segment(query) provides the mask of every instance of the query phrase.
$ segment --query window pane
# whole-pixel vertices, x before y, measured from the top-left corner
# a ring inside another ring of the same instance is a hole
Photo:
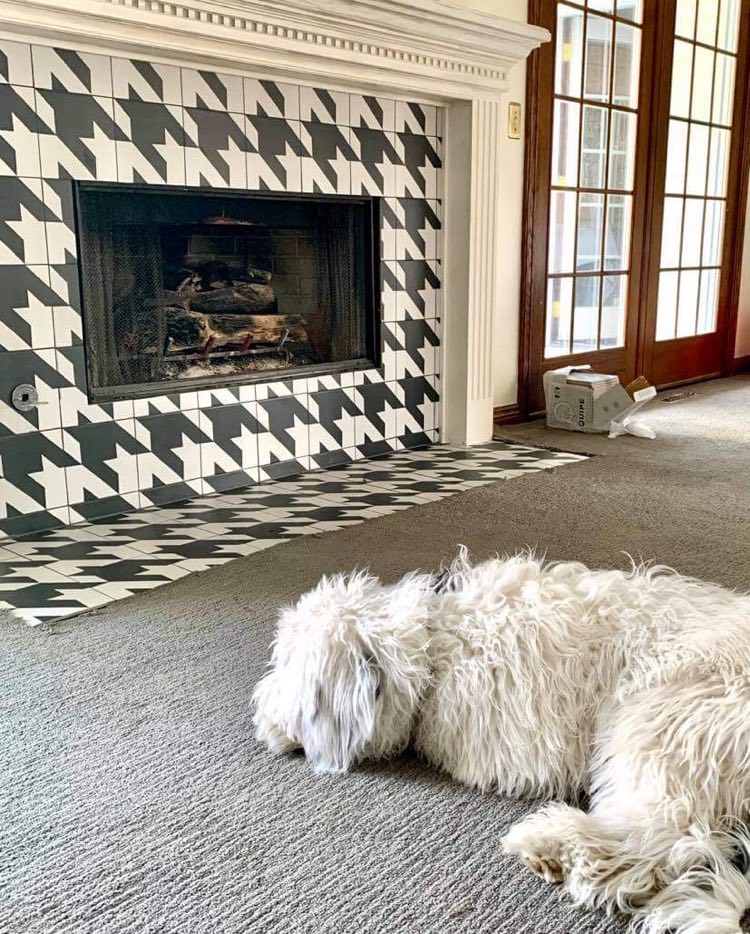
[[[617,0],[617,15],[630,21],[640,23],[642,18],[642,0]]]
[[[659,284],[656,331],[656,341],[672,340],[675,332],[677,300],[680,272],[661,272],[659,278]]]
[[[583,96],[588,99],[603,101],[607,101],[609,97],[612,33],[612,21],[597,16],[589,15],[587,20],[586,47]]]
[[[677,312],[677,318],[676,337],[694,336],[697,310],[699,278],[700,274],[698,269],[680,273],[680,285]]]
[[[607,205],[605,235],[605,270],[627,270],[629,265],[632,207],[632,197],[624,195],[609,195],[607,199]]]
[[[583,124],[581,158],[580,185],[587,188],[604,188],[604,178],[606,158],[607,124],[608,111],[603,108],[587,105],[583,106]]]
[[[696,27],[696,37],[697,41],[714,46],[716,42],[717,17],[719,4],[717,0],[699,0]]]
[[[580,272],[598,271],[601,267],[602,235],[604,204],[604,195],[587,193],[582,192],[579,197],[579,209],[577,255],[576,270]]]
[[[716,330],[718,306],[718,290],[719,274],[718,270],[702,270],[701,276],[697,328],[697,334],[711,333]]]
[[[580,98],[583,54],[583,11],[561,4],[559,4],[557,15],[557,31],[555,61],[555,93]]]
[[[576,214],[577,196],[575,192],[567,192],[553,191],[551,194],[548,267],[550,273],[561,273],[573,272],[574,259]]]
[[[677,0],[675,34],[691,40],[694,36],[696,14],[696,4],[697,0]]]
[[[685,187],[686,159],[688,138],[688,123],[670,119],[669,127],[665,191],[669,193],[684,193]]]
[[[664,208],[662,229],[661,260],[661,268],[679,268],[683,207],[684,200],[680,198],[665,197],[664,202]]]
[[[547,289],[547,306],[545,336],[545,358],[554,357],[568,354],[570,350],[570,335],[572,312],[573,278],[568,278],[562,279],[549,279]]]
[[[579,353],[597,350],[597,344],[599,313],[599,297],[601,280],[599,276],[576,278],[575,291],[575,303],[573,333],[573,353]]]
[[[616,37],[612,103],[637,108],[640,59],[640,29],[620,23],[616,24]]]
[[[714,83],[713,111],[712,116],[713,121],[727,126],[731,124],[734,86],[735,59],[731,56],[718,53],[716,61],[716,67]]]
[[[681,266],[686,267],[700,266],[702,233],[703,229],[704,201],[696,199],[686,199],[684,207],[684,218],[682,248],[682,259]]]
[[[689,137],[689,141],[686,190],[688,194],[701,195],[706,194],[706,174],[708,154],[709,128],[698,124],[691,124]]]
[[[720,265],[721,257],[725,202],[708,200],[706,204],[704,227],[702,261],[704,265]]]
[[[589,9],[596,10],[607,13],[613,14],[615,9],[615,0],[589,0]]]
[[[715,52],[698,46],[695,49],[694,58],[693,84],[691,110],[691,115],[693,119],[709,122],[711,114],[711,101],[714,73],[713,75]]]
[[[614,110],[611,113],[611,119],[609,167],[609,188],[632,190],[634,182],[635,144],[637,120],[637,115]]]
[[[723,197],[726,193],[730,134],[730,130],[711,128],[711,149],[708,167],[707,195]]]
[[[671,116],[689,117],[693,48],[691,44],[676,39],[674,46],[673,70],[672,74],[670,112]]]
[[[737,39],[739,19],[740,0],[721,0],[719,16],[719,23],[717,45],[721,48],[733,52],[737,50]]]
[[[578,160],[580,104],[559,100],[555,100],[554,109],[552,163],[551,181],[553,185],[575,187],[578,181]]]
[[[624,346],[625,338],[626,305],[627,297],[627,276],[605,276],[602,281],[600,341],[600,349],[606,349]]]

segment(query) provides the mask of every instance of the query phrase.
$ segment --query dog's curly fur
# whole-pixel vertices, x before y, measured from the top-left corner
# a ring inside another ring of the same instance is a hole
[[[578,563],[544,563],[528,553],[472,565],[464,552],[440,578],[414,573],[392,587],[363,572],[323,579],[316,589],[282,612],[270,668],[253,695],[257,736],[277,752],[301,747],[317,770],[344,772],[356,761],[399,753],[412,739],[423,757],[470,787],[553,800],[510,830],[502,846],[550,882],[562,882],[578,903],[628,911],[643,934],[739,934],[741,913],[750,905],[750,882],[737,863],[750,859],[750,839],[742,824],[750,815],[750,598],[658,567],[635,567],[630,571],[593,571]],[[591,796],[588,812],[570,805],[583,790]]]

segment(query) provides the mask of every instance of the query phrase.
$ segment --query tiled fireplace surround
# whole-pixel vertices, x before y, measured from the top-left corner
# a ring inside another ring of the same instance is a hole
[[[444,112],[440,107],[57,48],[0,40],[0,535],[13,535],[219,491],[439,440],[441,297],[441,142]],[[75,179],[275,191],[381,196],[382,367],[341,374],[282,380],[94,405],[87,398],[72,185]],[[10,406],[10,391],[20,383],[35,383],[42,405],[24,414]]]

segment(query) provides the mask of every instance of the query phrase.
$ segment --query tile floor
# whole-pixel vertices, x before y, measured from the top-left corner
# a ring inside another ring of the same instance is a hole
[[[358,461],[343,468],[313,471],[288,480],[263,483],[229,494],[216,494],[161,508],[157,507],[91,523],[42,533],[20,540],[0,539],[0,609],[33,626],[82,612],[281,543],[298,535],[321,534],[502,479],[518,478],[531,471],[546,469],[581,460],[579,456],[495,442],[470,449],[441,444],[420,451],[404,451],[381,459]]]

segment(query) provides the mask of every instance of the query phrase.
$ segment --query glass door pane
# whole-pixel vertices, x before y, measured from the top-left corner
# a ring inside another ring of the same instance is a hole
[[[635,158],[642,31],[642,4],[637,0],[591,0],[556,4],[555,80],[551,150],[550,199],[544,351],[545,359],[624,347],[632,230]]]
[[[678,0],[676,14],[665,182],[656,327],[656,341],[666,341],[715,332],[717,327],[718,287],[722,250],[737,53],[736,44],[740,14],[739,0]]]

